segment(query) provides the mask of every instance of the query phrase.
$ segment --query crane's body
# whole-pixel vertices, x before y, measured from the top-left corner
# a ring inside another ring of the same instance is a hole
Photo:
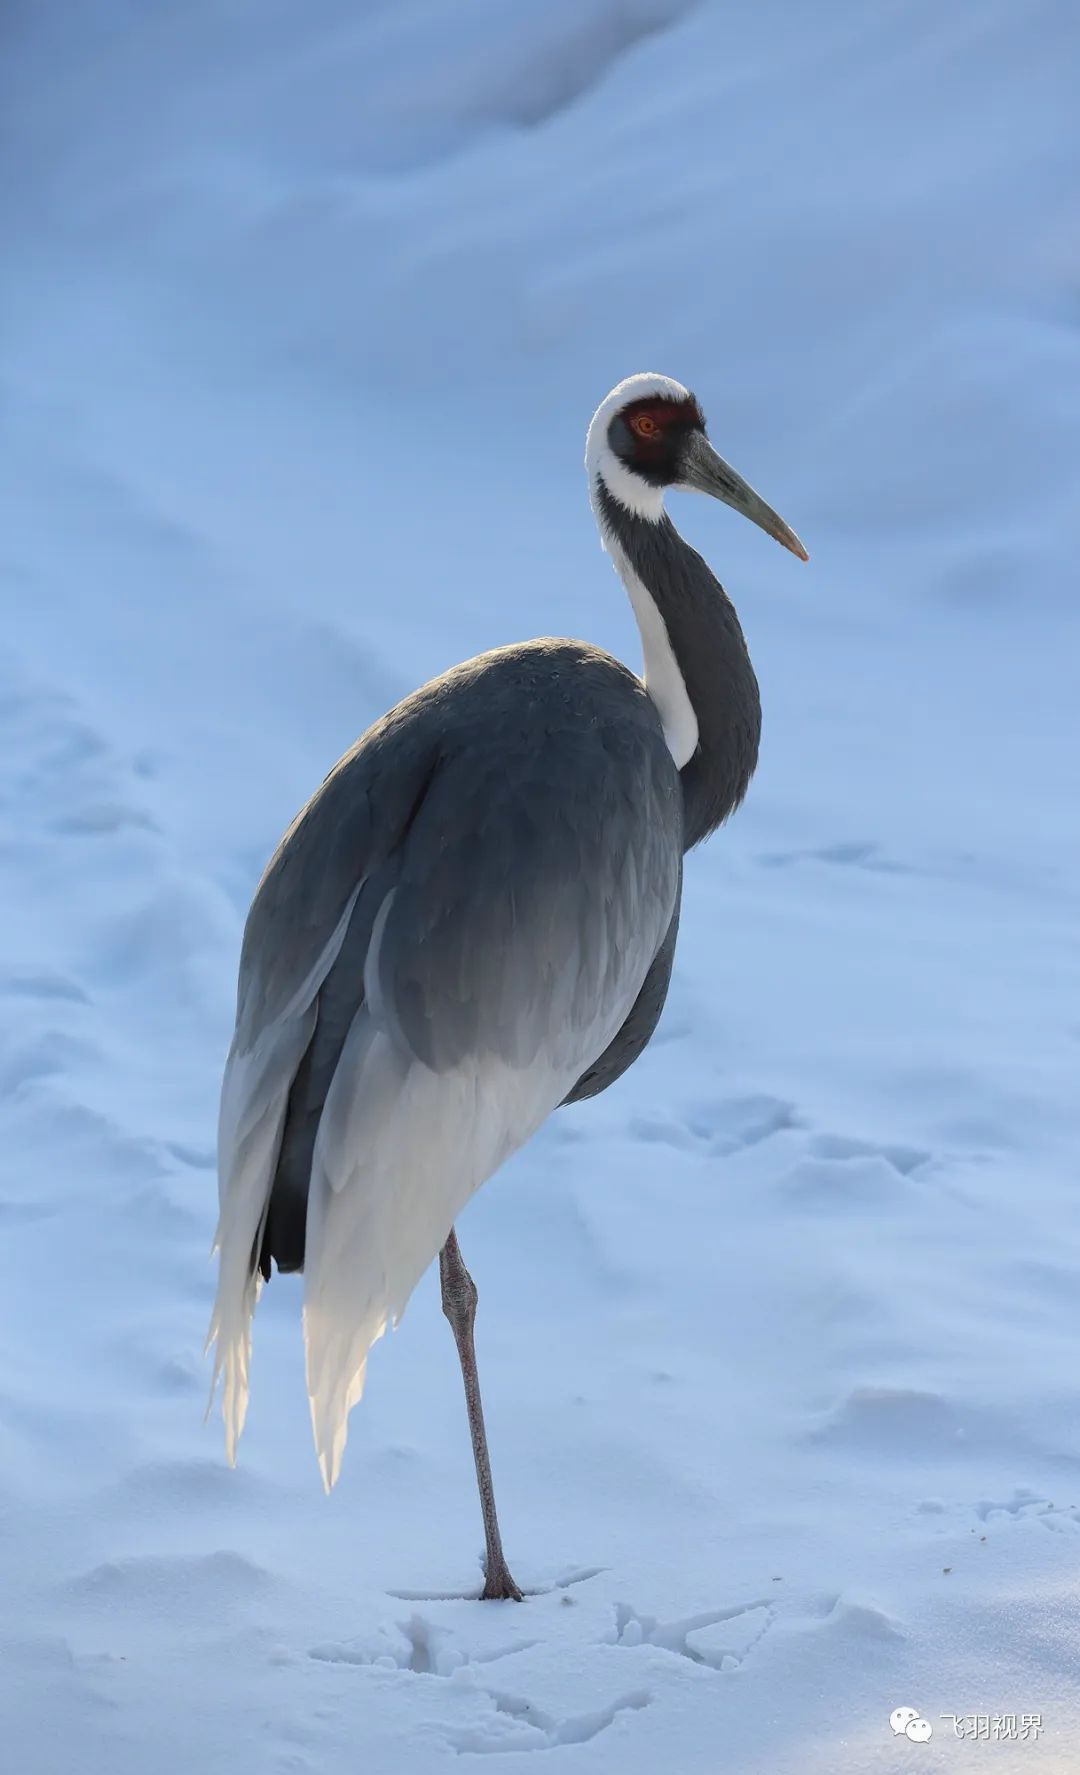
[[[259,885],[244,933],[235,1034],[225,1072],[220,1125],[220,1282],[210,1334],[216,1339],[230,1460],[246,1412],[252,1310],[270,1268],[305,1271],[304,1326],[312,1420],[325,1485],[335,1482],[371,1344],[400,1316],[422,1272],[440,1252],[444,1302],[461,1354],[488,1541],[486,1595],[517,1595],[499,1543],[471,1336],[476,1293],[458,1252],[452,1224],[473,1193],[559,1104],[604,1090],[643,1051],[666,1000],[677,933],[684,850],[711,832],[742,800],[756,761],[761,717],[756,680],[735,610],[700,556],[682,541],[662,510],[665,484],[699,485],[738,506],[800,554],[794,535],[711,451],[694,397],[665,377],[637,377],[615,389],[593,419],[587,453],[593,509],[637,615],[645,657],[645,682],[601,649],[569,640],[538,640],[485,653],[422,687],[374,725],[338,763],[284,836]]]

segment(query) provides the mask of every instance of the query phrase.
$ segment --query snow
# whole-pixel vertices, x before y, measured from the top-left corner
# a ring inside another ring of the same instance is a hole
[[[0,1716],[11,1775],[513,1770],[533,1750],[551,1771],[852,1775],[1076,1768],[1080,1640],[1080,1240],[1075,1209],[1080,962],[1075,563],[1080,453],[1075,8],[1061,0],[722,5],[716,0],[261,0],[16,1],[5,9],[0,558],[8,617],[0,662],[4,1159],[0,1196]],[[541,632],[583,635],[637,660],[631,613],[596,543],[580,459],[588,415],[612,383],[638,369],[674,374],[699,393],[717,446],[805,538],[807,569],[723,509],[680,498],[673,513],[737,598],[764,690],[766,744],[746,808],[690,864],[676,979],[660,1034],[616,1089],[555,1118],[463,1215],[461,1245],[480,1286],[479,1352],[506,1546],[526,1604],[475,1604],[481,1536],[455,1354],[429,1274],[396,1335],[377,1346],[339,1488],[325,1500],[309,1439],[296,1283],[274,1279],[257,1314],[252,1410],[235,1473],[203,1414],[215,1196],[212,1139],[243,915],[268,850],[333,759],[394,698],[471,651]],[[1042,1714],[1039,1739],[958,1740],[946,1715]],[[928,1745],[892,1733],[889,1713],[912,1705],[935,1726]]]

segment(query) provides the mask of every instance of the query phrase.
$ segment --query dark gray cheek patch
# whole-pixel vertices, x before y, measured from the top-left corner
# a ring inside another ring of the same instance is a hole
[[[621,460],[627,461],[633,454],[633,441],[631,431],[624,417],[620,413],[611,422],[608,432],[608,443],[614,454]]]

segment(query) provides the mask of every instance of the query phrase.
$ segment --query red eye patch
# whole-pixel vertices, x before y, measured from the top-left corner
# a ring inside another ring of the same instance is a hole
[[[695,426],[704,426],[704,418],[695,400],[691,398],[681,401],[658,398],[651,398],[632,403],[624,410],[624,419],[636,437],[644,441],[658,441],[669,429],[682,430]]]

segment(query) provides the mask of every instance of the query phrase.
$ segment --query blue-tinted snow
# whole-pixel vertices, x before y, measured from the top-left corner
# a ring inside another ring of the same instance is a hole
[[[11,1775],[432,1773],[542,1750],[550,1770],[828,1775],[987,1768],[986,1743],[956,1740],[942,1714],[1042,1713],[1042,1739],[1001,1744],[996,1767],[1072,1771],[1080,1726],[1080,1254],[1075,1187],[1080,1020],[1076,536],[1080,479],[1079,18],[1067,0],[741,7],[663,0],[20,3],[5,8],[3,237],[0,777],[3,1176],[0,1185],[0,1731]],[[764,687],[766,746],[747,807],[690,865],[679,965],[661,1036],[617,1090],[556,1120],[468,1210],[461,1241],[479,1282],[481,1356],[506,1542],[529,1604],[488,1610],[453,1597],[478,1582],[479,1525],[453,1350],[430,1277],[374,1360],[342,1481],[328,1504],[318,1483],[302,1390],[298,1288],[276,1279],[259,1307],[252,1414],[235,1474],[203,1422],[216,1097],[243,913],[264,858],[297,805],[366,722],[426,675],[484,646],[541,632],[582,634],[637,659],[631,616],[593,534],[580,464],[587,417],[614,380],[658,368],[697,388],[719,447],[800,530],[813,554],[805,570],[719,507],[673,502],[738,601]],[[913,1703],[936,1725],[925,1749],[891,1734],[888,1713]]]

